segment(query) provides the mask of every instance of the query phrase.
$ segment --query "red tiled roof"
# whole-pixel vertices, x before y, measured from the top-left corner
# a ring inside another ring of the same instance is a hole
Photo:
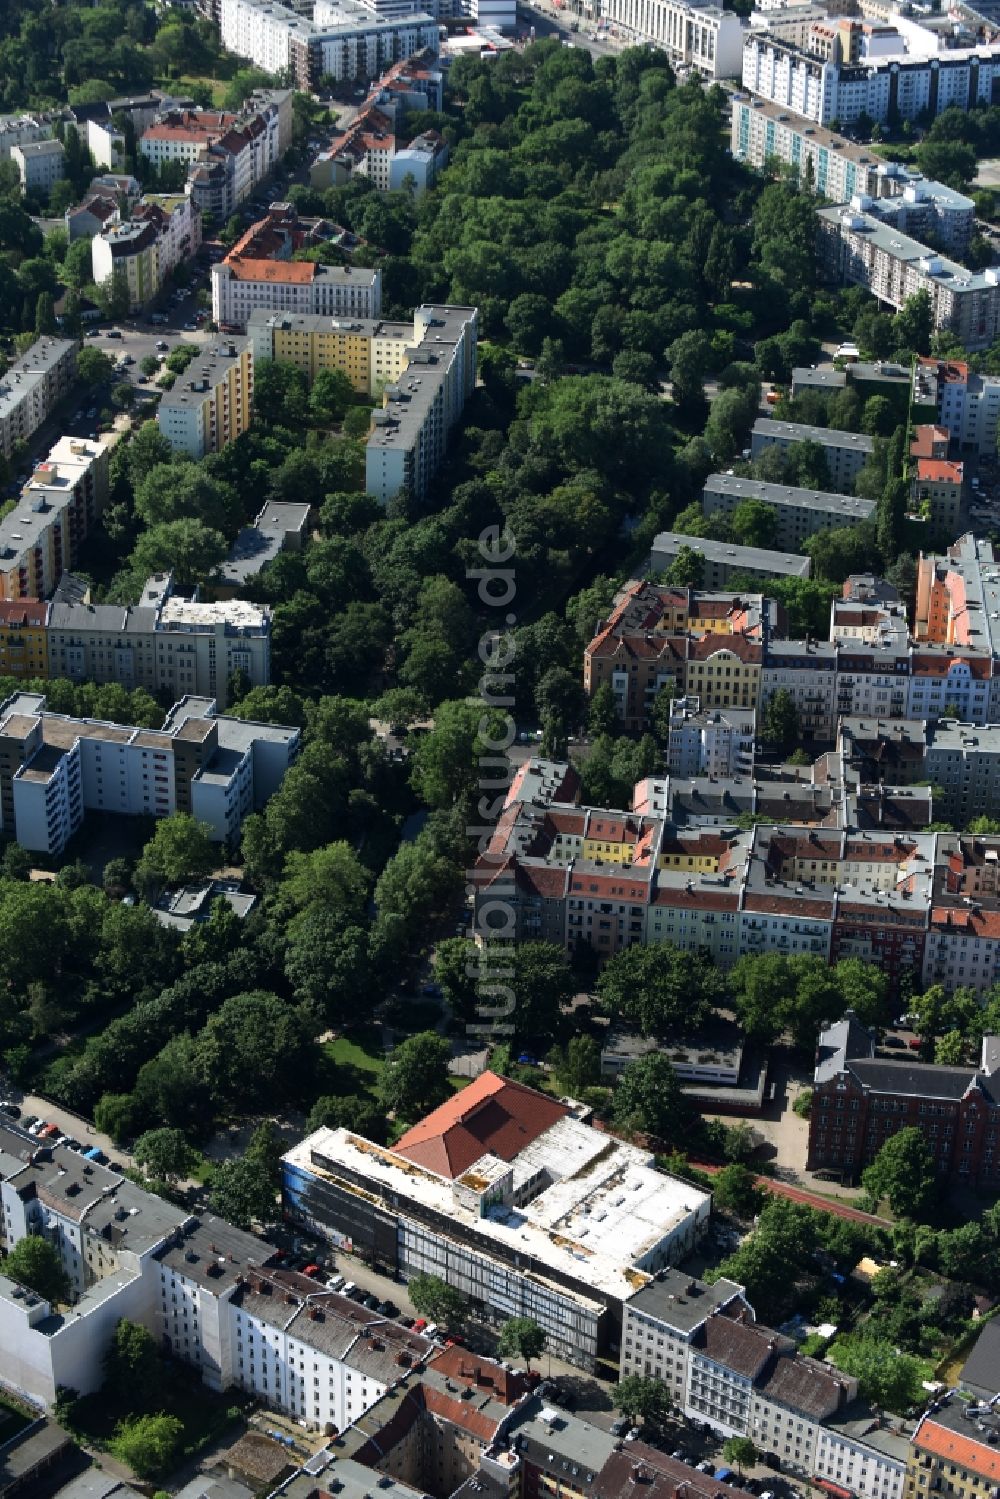
[[[25,598],[18,600],[0,601],[0,626],[19,625],[45,625],[48,607],[45,601],[35,599]]]
[[[238,281],[263,281],[282,282],[306,285],[314,279],[317,266],[311,262],[273,261],[253,259],[227,258],[226,264]]]
[[[395,1146],[396,1153],[444,1177],[455,1179],[484,1154],[491,1153],[506,1161],[513,1161],[520,1151],[569,1112],[565,1106],[531,1089],[488,1071],[405,1133]]]
[[[445,1376],[464,1386],[474,1386],[480,1389],[490,1389],[492,1397],[509,1405],[514,1403],[528,1388],[526,1376],[519,1371],[506,1369],[500,1364],[488,1358],[482,1358],[461,1347],[446,1348],[430,1360],[430,1366]]]
[[[918,482],[941,482],[945,481],[959,484],[963,482],[964,469],[962,463],[927,457],[919,457],[917,465],[917,476]]]
[[[925,1418],[918,1427],[911,1440],[914,1447],[956,1464],[987,1478],[993,1482],[1000,1481],[1000,1450]]]

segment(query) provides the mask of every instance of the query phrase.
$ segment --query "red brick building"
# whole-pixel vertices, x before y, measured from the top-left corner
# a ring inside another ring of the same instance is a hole
[[[845,1180],[856,1181],[887,1139],[904,1128],[919,1128],[942,1176],[995,1189],[1000,1181],[1000,1078],[997,1074],[1000,1054],[997,1037],[985,1037],[980,1067],[927,1065],[911,1058],[883,1059],[874,1056],[874,1039],[851,1012],[819,1036],[810,1123],[807,1168],[838,1171]]]

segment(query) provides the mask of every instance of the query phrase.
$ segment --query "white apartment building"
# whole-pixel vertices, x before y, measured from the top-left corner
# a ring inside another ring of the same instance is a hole
[[[195,359],[162,397],[157,409],[157,424],[175,451],[196,460],[222,449],[248,429],[252,412],[253,362],[249,340],[223,340]]]
[[[753,709],[700,709],[699,699],[680,697],[671,702],[667,763],[670,774],[686,776],[707,775],[731,776],[752,773],[754,753],[756,714]]]
[[[187,192],[197,210],[228,217],[273,171],[291,142],[291,90],[272,90],[252,95],[239,114],[208,110],[168,110],[144,131],[139,142],[141,153],[158,167],[170,162],[186,163],[189,170]]]
[[[724,474],[711,474],[703,487],[702,509],[706,516],[721,515],[730,519],[738,507],[746,501],[757,501],[771,507],[775,514],[775,544],[788,552],[802,551],[805,540],[820,531],[851,526],[874,519],[875,502],[845,494],[810,490]],[[839,449],[835,449],[833,463],[842,474],[846,466],[839,462]]]
[[[376,9],[348,0],[321,8],[322,19],[309,19],[281,0],[219,0],[219,24],[222,43],[230,51],[272,74],[289,70],[300,88],[312,88],[324,73],[339,79],[375,79],[383,69],[426,48],[438,52],[439,38],[436,20],[425,9],[388,17],[378,14]]]
[[[196,256],[202,241],[202,215],[190,195],[147,193],[133,213],[134,220],[153,222],[157,228],[158,273],[162,281],[181,263],[191,260]]]
[[[55,183],[65,176],[64,165],[65,153],[61,142],[53,139],[41,139],[34,142],[11,146],[8,157],[18,169],[25,196],[46,199]]]
[[[123,169],[126,159],[127,145],[124,133],[108,119],[87,119],[85,129],[85,135],[87,147],[94,162],[98,167],[117,172]]]
[[[110,226],[95,234],[92,243],[92,265],[95,283],[101,285],[120,277],[127,289],[129,312],[136,312],[145,306],[158,292],[162,283],[160,267],[157,225],[149,220],[127,220]]]
[[[58,856],[88,811],[160,817],[187,811],[209,826],[214,840],[234,845],[245,817],[262,808],[278,787],[298,751],[300,731],[219,716],[211,699],[186,697],[174,707],[159,732],[47,713],[43,695],[19,692],[0,707],[0,825],[24,847]]]
[[[709,1286],[674,1268],[657,1274],[652,1283],[635,1294],[623,1307],[621,1346],[621,1377],[636,1376],[656,1379],[665,1384],[675,1405],[682,1409],[686,1398],[688,1366],[692,1345],[708,1318],[721,1309],[731,1316],[744,1315],[752,1322],[755,1316],[740,1285],[723,1278]]]
[[[607,0],[600,13],[613,25],[625,29],[636,43],[653,45],[667,53],[673,66],[692,69],[711,79],[734,78],[741,75],[743,52],[743,29],[738,14],[711,3],[699,3],[695,0]]]
[[[786,452],[792,445],[807,441],[819,444],[823,448],[831,483],[836,494],[844,495],[849,493],[856,475],[874,451],[874,440],[869,436],[813,426],[808,424],[779,421],[762,417],[755,422],[751,436],[751,455],[755,459],[772,446]]]
[[[915,365],[913,381],[913,405],[933,412],[934,422],[947,428],[951,440],[964,453],[995,453],[998,443],[998,422],[1000,418],[1000,377],[975,374],[964,361],[942,361],[922,356]]]
[[[113,442],[61,437],[22,489],[16,508],[0,520],[0,599],[46,598],[54,591],[61,577],[75,562],[79,546],[96,523],[106,503],[109,485],[109,452]]]
[[[46,116],[42,115],[20,114],[22,115],[0,115],[0,159],[9,160],[12,148],[53,138],[54,121]]]
[[[814,1468],[815,1475],[852,1491],[861,1499],[904,1499],[907,1463],[910,1451],[908,1438],[895,1423],[888,1424],[875,1418],[867,1411],[848,1409],[840,1417],[824,1422],[817,1434]]]
[[[45,337],[39,339],[22,355],[12,363],[0,380],[0,450],[5,458],[10,458],[15,443],[26,442],[75,382],[77,345],[75,340]]]
[[[432,1341],[326,1290],[316,1281],[270,1266],[274,1247],[208,1213],[196,1218],[74,1150],[40,1145],[14,1128],[0,1129],[0,1200],[3,1244],[9,1248],[31,1233],[44,1237],[59,1252],[71,1286],[69,1304],[57,1310],[32,1292],[0,1277],[0,1337],[3,1341],[5,1382],[34,1404],[52,1405],[61,1385],[88,1394],[101,1387],[104,1357],[119,1319],[125,1316],[146,1326],[175,1358],[191,1366],[207,1387],[219,1393],[235,1385],[314,1429],[346,1429],[415,1365],[422,1364],[435,1352]]]
[[[763,580],[772,577],[810,577],[809,557],[761,548],[738,546],[734,544],[690,536],[684,533],[662,532],[654,538],[648,563],[648,571],[653,575],[667,571],[682,551],[692,551],[702,559],[703,574],[699,586],[710,589],[724,588],[731,576],[749,576]]]
[[[403,490],[418,498],[424,495],[445,453],[449,437],[476,385],[478,315],[476,309],[451,306],[422,306],[414,314],[415,347],[409,350],[407,368],[396,384],[385,388],[382,408],[374,411],[372,428],[366,447],[366,491],[384,503]]]
[[[1000,271],[993,267],[976,273],[948,259],[867,212],[868,199],[856,198],[850,206],[818,209],[820,266],[827,278],[835,282],[861,284],[881,301],[898,310],[914,294],[925,290],[930,298],[935,329],[953,333],[969,351],[990,346],[1000,334]]]
[[[176,701],[188,694],[215,699],[221,708],[227,707],[229,682],[235,672],[242,672],[254,687],[270,682],[271,610],[239,599],[205,603],[173,595],[171,574],[158,574],[147,580],[138,605],[91,604],[59,589],[50,607],[46,632],[50,675],[75,681],[118,682],[129,690],[143,686],[153,693],[170,694]]]
[[[375,269],[332,266],[286,260],[267,260],[232,255],[212,266],[212,298],[213,318],[220,326],[244,328],[257,309],[281,313],[343,317],[377,318],[381,310],[381,272]]]
[[[902,38],[897,52],[842,62],[819,58],[767,32],[749,31],[744,39],[742,81],[749,92],[830,128],[836,119],[845,125],[854,123],[863,112],[880,124],[896,112],[904,119],[914,119],[926,110],[933,116],[952,106],[967,110],[973,103],[990,103],[995,79],[1000,78],[1000,46],[991,42],[975,48],[953,49],[929,55],[908,55]]]
[[[765,99],[741,96],[733,101],[731,124],[731,152],[738,159],[763,170],[770,162],[781,162],[797,171],[799,182],[833,203],[848,202],[861,193],[871,200],[869,212],[912,235],[927,238],[945,252],[961,257],[967,249],[974,227],[975,208],[971,199],[942,184],[925,178],[916,169],[883,160],[870,149]]]
[[[793,699],[803,740],[832,741],[835,736],[838,716],[837,693],[837,649],[831,642],[807,640],[767,640],[762,664],[760,688],[760,705],[763,712],[776,690],[786,689]]]

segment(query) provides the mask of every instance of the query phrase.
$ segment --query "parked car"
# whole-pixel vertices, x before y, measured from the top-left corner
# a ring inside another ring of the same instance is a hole
[[[20,1119],[21,1113],[20,1109],[15,1104],[5,1102],[0,1104],[0,1111],[8,1117],[15,1120]]]
[[[917,1037],[912,1037],[907,1043],[908,1048],[917,1051],[921,1050],[922,1043],[921,1039]]]
[[[420,1333],[424,1332],[428,1325],[426,1319],[418,1318],[412,1323],[412,1330]]]
[[[341,1287],[341,1294],[351,1297],[357,1288],[354,1282],[347,1280]]]
[[[390,1300],[384,1300],[379,1305],[379,1310],[383,1316],[394,1318],[398,1317],[399,1313],[398,1307]]]
[[[714,1464],[707,1460],[701,1460],[696,1466],[696,1470],[706,1474],[714,1474]]]
[[[302,1272],[304,1275],[311,1278],[319,1275],[320,1267],[314,1263],[310,1263],[305,1266]]]
[[[22,1127],[30,1133],[33,1126],[37,1125],[39,1121],[37,1116],[31,1115],[27,1115],[21,1120]]]
[[[905,1043],[901,1037],[890,1035],[883,1038],[882,1045],[888,1048],[895,1049],[905,1049]]]
[[[618,1418],[612,1424],[610,1428],[611,1434],[615,1436],[623,1436],[628,1428],[628,1421],[622,1418]]]
[[[117,328],[112,328],[107,330],[106,335],[107,338],[117,340],[121,340],[123,337],[121,330]]]
[[[169,350],[169,346],[167,342],[161,339],[156,342],[155,347],[156,351],[161,352],[166,352]]]

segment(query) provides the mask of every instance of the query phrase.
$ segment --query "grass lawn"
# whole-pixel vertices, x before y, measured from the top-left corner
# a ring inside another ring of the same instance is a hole
[[[207,89],[210,93],[212,106],[221,109],[229,84],[229,80],[240,60],[233,57],[230,66],[226,65],[229,59],[221,62],[218,71],[221,76],[215,78],[202,75],[187,75],[174,79],[157,79],[157,85],[168,93],[176,95],[192,92],[196,87]]]
[[[324,1044],[323,1051],[334,1066],[347,1067],[372,1074],[378,1074],[384,1059],[380,1032],[373,1030],[344,1035]]]

